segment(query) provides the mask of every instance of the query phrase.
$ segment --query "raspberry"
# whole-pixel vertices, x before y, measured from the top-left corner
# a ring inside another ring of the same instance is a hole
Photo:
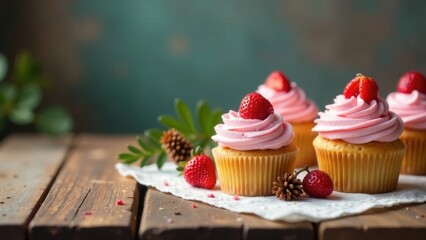
[[[411,71],[404,74],[400,79],[397,86],[397,91],[401,93],[410,93],[415,90],[416,90],[422,93],[426,94],[426,78],[420,73],[415,71]]]
[[[332,193],[334,188],[332,179],[331,178],[326,172],[319,170],[308,171],[308,172],[306,176],[304,177],[303,182],[303,191],[308,195],[311,197],[318,198],[324,198],[328,196]]]
[[[248,94],[247,94],[242,100],[239,107],[239,116],[245,119],[256,119],[263,120],[267,118],[270,114],[274,113],[274,110],[272,104],[265,98],[260,94],[256,92],[252,92]]]

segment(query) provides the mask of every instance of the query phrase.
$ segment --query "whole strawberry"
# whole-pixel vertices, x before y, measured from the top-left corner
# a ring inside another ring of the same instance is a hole
[[[282,72],[278,71],[273,71],[268,77],[265,82],[265,85],[268,87],[273,89],[277,91],[288,92],[291,90],[291,86],[289,81],[288,79]]]
[[[400,79],[398,83],[397,90],[398,92],[403,93],[410,93],[415,90],[416,90],[422,93],[426,94],[426,78],[420,73],[415,71],[411,71],[404,74]]]
[[[331,178],[326,172],[319,170],[315,170],[311,171],[307,170],[308,172],[306,176],[304,177],[303,182],[303,190],[305,193],[311,197],[318,198],[324,198],[330,195],[333,191],[334,187],[333,182]]]
[[[195,187],[203,188],[207,189],[211,189],[215,186],[216,182],[216,173],[214,164],[211,158],[204,154],[199,154],[194,156],[187,162],[180,162],[178,169],[182,171],[184,179],[191,185]]]
[[[365,102],[369,104],[372,100],[377,100],[378,98],[378,87],[374,79],[370,77],[365,76],[361,74],[357,74],[355,78],[350,81],[346,86],[344,90],[343,95],[347,98],[351,98],[352,96],[356,97],[359,95]]]
[[[263,120],[267,118],[270,114],[274,113],[274,110],[272,104],[265,98],[260,94],[256,92],[252,92],[248,94],[247,94],[242,100],[239,107],[239,116],[245,119],[256,119]]]

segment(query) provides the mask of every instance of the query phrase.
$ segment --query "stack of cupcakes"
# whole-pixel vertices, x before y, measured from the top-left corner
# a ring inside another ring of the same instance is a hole
[[[329,174],[334,183],[334,189],[341,192],[374,194],[394,191],[397,186],[400,173],[426,175],[426,78],[418,72],[410,72],[404,75],[398,84],[397,91],[388,95],[387,101],[379,96],[379,89],[373,78],[359,74],[347,84],[342,94],[335,97],[333,104],[325,106],[326,110],[318,113],[318,108],[314,102],[306,97],[305,92],[294,83],[289,81],[282,72],[276,71],[270,74],[265,82],[258,87],[257,92],[250,93],[242,99],[238,113],[231,110],[222,116],[224,123],[215,126],[216,135],[211,138],[219,144],[212,150],[222,191],[229,194],[248,196],[270,196],[272,183],[279,174],[293,172],[295,167],[318,164],[319,169]]]

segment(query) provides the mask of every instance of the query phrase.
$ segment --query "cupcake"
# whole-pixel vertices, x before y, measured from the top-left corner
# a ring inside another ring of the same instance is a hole
[[[389,110],[388,102],[379,96],[376,82],[371,78],[359,74],[348,83],[343,94],[336,97],[333,104],[327,105],[325,111],[319,113],[320,118],[315,121],[316,125],[312,130],[319,133],[313,143],[317,155],[318,167],[329,174],[333,180],[335,189],[342,192],[365,193],[382,193],[392,191],[396,189],[402,162],[406,148],[403,142],[399,138],[404,128],[401,118]]]
[[[264,84],[259,86],[257,92],[261,94],[271,102],[276,112],[280,113],[285,121],[288,121],[293,127],[295,133],[295,137],[293,141],[300,150],[297,157],[295,167],[298,168],[308,165],[309,166],[316,165],[316,160],[315,151],[312,142],[317,135],[315,132],[311,131],[314,126],[314,120],[317,116],[318,112],[318,107],[313,101],[307,98],[305,92],[294,82],[290,82],[282,72],[278,71],[274,71],[269,75]]]
[[[401,136],[401,140],[407,145],[407,150],[405,154],[401,169],[401,173],[405,174],[426,175],[426,78],[421,74],[415,71],[404,74],[400,79],[397,87],[397,91],[390,93],[387,97],[390,110],[394,112],[401,117],[405,125],[404,131]]]
[[[285,172],[293,172],[297,155],[298,149],[292,142],[294,135],[292,126],[288,123],[283,121],[281,114],[275,113],[271,103],[260,94],[253,92],[246,95],[242,100],[238,112],[232,110],[222,115],[223,123],[215,126],[216,135],[211,138],[218,143],[218,146],[212,149],[213,154],[221,189],[223,192],[234,195],[253,196],[264,196],[271,195],[272,183],[277,176]]]

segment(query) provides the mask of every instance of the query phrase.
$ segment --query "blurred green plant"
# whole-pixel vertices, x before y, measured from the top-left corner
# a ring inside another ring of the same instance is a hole
[[[0,53],[0,133],[4,134],[7,124],[13,124],[19,126],[34,125],[36,130],[52,136],[58,136],[69,132],[73,126],[73,121],[69,113],[63,107],[55,106],[40,109],[42,98],[43,90],[50,85],[50,82],[42,73],[41,65],[33,59],[31,55],[25,51],[21,51],[16,56],[14,64],[11,68],[10,78],[4,81],[8,68],[7,59]]]
[[[194,146],[198,146],[204,149],[207,147],[213,147],[214,143],[211,138],[214,134],[214,126],[221,121],[221,116],[223,111],[219,108],[213,109],[204,101],[200,100],[196,105],[195,114],[196,112],[196,118],[187,104],[180,99],[175,99],[174,105],[176,116],[166,115],[160,115],[157,121],[167,129],[174,128],[185,136]],[[167,159],[165,152],[160,143],[161,138],[164,130],[160,129],[148,129],[144,132],[143,137],[138,136],[136,137],[137,145],[128,145],[127,148],[128,152],[120,153],[117,158],[125,164],[132,164],[140,160],[141,160],[140,166],[143,167],[152,162],[155,161],[160,170]]]

